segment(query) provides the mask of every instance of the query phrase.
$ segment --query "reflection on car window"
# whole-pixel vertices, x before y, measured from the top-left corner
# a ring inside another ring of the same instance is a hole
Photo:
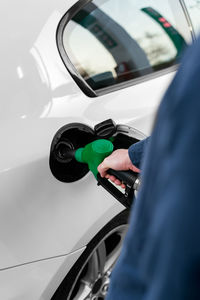
[[[82,8],[65,27],[63,38],[63,42],[65,50],[69,58],[79,73],[92,88],[96,90],[140,77],[166,68],[175,64],[185,43],[185,41],[176,29],[176,23],[168,2],[169,1],[147,0],[149,1],[133,0],[126,0],[126,6],[122,0],[94,0]]]
[[[200,32],[200,0],[185,0],[185,4],[188,10],[191,20],[195,33],[197,36]]]

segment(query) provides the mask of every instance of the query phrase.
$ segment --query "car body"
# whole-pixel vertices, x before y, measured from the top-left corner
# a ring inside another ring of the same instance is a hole
[[[1,2],[1,89],[1,124],[0,128],[1,146],[0,173],[0,300],[44,300],[51,299],[65,277],[85,250],[90,241],[107,223],[125,208],[108,193],[97,185],[93,175],[89,173],[79,180],[69,183],[59,181],[53,175],[49,166],[50,148],[56,133],[67,124],[85,124],[91,128],[107,119],[111,119],[136,140],[140,140],[151,133],[155,115],[161,99],[176,70],[176,64],[153,73],[141,76],[141,80],[128,79],[110,89],[98,88],[95,92],[78,73],[69,57],[65,57],[64,46],[60,44],[61,35],[59,30],[64,30],[68,18],[91,1],[72,0],[30,1],[21,0],[16,2],[7,0]],[[173,0],[169,2],[175,12],[178,32],[189,43],[195,35],[189,25],[191,21],[183,1]],[[126,68],[126,64],[119,66]],[[81,46],[78,51],[82,51]]]

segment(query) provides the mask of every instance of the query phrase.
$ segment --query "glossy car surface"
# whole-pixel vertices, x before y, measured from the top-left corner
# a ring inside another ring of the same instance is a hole
[[[115,123],[125,126],[123,130],[134,139],[139,140],[150,134],[156,111],[165,90],[174,75],[175,69],[172,65],[154,74],[147,74],[140,80],[129,79],[113,87],[104,86],[93,90],[84,77],[80,75],[70,59],[63,56],[67,50],[59,42],[59,29],[62,21],[64,28],[70,14],[90,2],[70,0],[30,1],[21,0],[17,2],[8,0],[1,2],[1,51],[1,85],[0,89],[1,101],[0,135],[1,139],[0,178],[0,299],[27,300],[51,299],[65,277],[95,235],[113,218],[124,209],[113,197],[101,188],[97,188],[95,178],[89,173],[80,180],[70,183],[61,182],[52,175],[49,165],[50,147],[56,132],[65,125],[72,123],[81,123],[93,128],[97,124],[107,119],[112,119]],[[176,16],[176,29],[186,42],[190,42],[195,35],[190,26],[191,19],[184,9],[188,8],[181,1],[169,1]]]

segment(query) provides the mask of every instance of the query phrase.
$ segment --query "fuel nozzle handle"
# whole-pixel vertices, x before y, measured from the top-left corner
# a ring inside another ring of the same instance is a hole
[[[123,205],[127,208],[130,208],[135,198],[135,191],[138,191],[140,185],[140,181],[139,174],[132,171],[131,170],[127,171],[118,171],[111,169],[110,168],[107,172],[108,174],[113,175],[118,179],[124,183],[126,187],[125,188],[124,192],[122,192],[122,189],[120,189],[109,181],[108,179],[104,178],[102,178],[99,173],[97,177],[98,183],[98,185],[100,185],[105,189]]]
[[[138,191],[140,186],[140,183],[139,174],[130,170],[128,171],[118,171],[111,169],[110,169],[106,172],[109,174],[114,176],[127,186],[134,189],[134,190]]]
[[[130,207],[132,203],[134,196],[134,191],[138,189],[139,185],[138,184],[139,180],[138,178],[138,174],[131,171],[116,171],[112,169],[108,169],[108,174],[113,175],[121,181],[126,185],[125,194],[121,191],[113,184],[107,179],[101,177],[97,169],[104,159],[112,153],[114,149],[114,147],[111,141],[103,139],[99,139],[87,144],[84,148],[80,148],[75,151],[68,152],[71,159],[73,156],[76,161],[82,163],[86,163],[93,174],[97,180],[98,184],[103,187],[121,203],[126,207]]]

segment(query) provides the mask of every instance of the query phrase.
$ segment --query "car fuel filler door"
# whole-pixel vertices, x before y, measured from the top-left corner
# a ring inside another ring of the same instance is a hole
[[[130,135],[130,128],[126,126],[117,125],[110,119],[96,125],[93,129],[85,124],[77,123],[71,123],[61,128],[56,134],[52,142],[50,153],[50,168],[54,176],[59,180],[63,182],[73,182],[79,180],[87,174],[90,169],[99,184],[104,188],[122,204],[128,208],[131,206],[134,196],[134,191],[139,189],[140,182],[138,174],[131,171],[116,171],[111,169],[107,172],[116,177],[126,185],[125,192],[124,192],[105,178],[102,178],[98,172],[97,167],[102,161],[116,149],[127,148],[138,140]]]

